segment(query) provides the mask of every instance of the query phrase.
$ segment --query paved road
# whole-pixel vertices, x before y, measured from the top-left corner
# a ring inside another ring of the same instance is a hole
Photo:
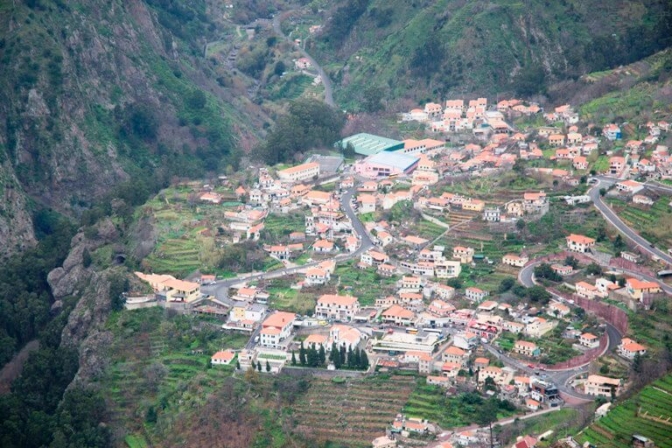
[[[276,15],[273,19],[273,28],[275,33],[283,37],[299,51],[305,58],[309,60],[311,64],[320,76],[325,92],[325,102],[330,106],[335,107],[335,103],[333,99],[333,89],[331,81],[324,70],[315,60],[312,56],[307,53],[300,45],[296,45],[289,37],[283,34],[281,27],[281,21],[295,12],[296,11],[289,11],[280,15]]]
[[[265,272],[243,274],[233,278],[218,281],[210,285],[202,286],[202,292],[206,294],[215,295],[216,299],[228,301],[228,289],[237,284],[256,280],[276,278],[294,274],[305,270],[319,264],[319,262],[312,262],[304,265],[291,268],[286,268]],[[362,223],[354,211],[350,201],[356,190],[356,186],[345,192],[340,200],[345,213],[351,221],[353,228],[353,234],[357,235],[360,240],[360,246],[355,252],[344,254],[339,254],[334,257],[335,261],[341,262],[356,258],[374,246]]]
[[[655,255],[672,267],[672,256],[656,248],[649,242],[643,238],[623,222],[603,200],[600,194],[600,188],[607,188],[615,183],[616,179],[611,178],[604,176],[597,176],[598,182],[589,191],[589,195],[595,206],[609,223],[615,227],[620,233],[637,245],[643,250],[651,255]],[[662,186],[649,183],[647,187],[671,193],[672,189]]]

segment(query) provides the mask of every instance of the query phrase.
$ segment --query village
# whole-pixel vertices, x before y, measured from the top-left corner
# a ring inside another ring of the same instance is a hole
[[[222,331],[249,334],[249,342],[241,351],[224,348],[211,356],[212,366],[233,365],[237,371],[277,374],[286,370],[303,370],[333,379],[410,372],[452,396],[469,390],[513,404],[515,415],[542,413],[597,399],[612,401],[628,388],[628,367],[646,355],[650,347],[629,337],[626,310],[647,309],[672,290],[661,278],[672,263],[669,249],[654,246],[625,225],[608,205],[612,199],[644,210],[670,198],[672,188],[663,182],[672,178],[672,158],[667,147],[657,143],[671,128],[664,120],[634,131],[643,139],[624,141],[623,124],[585,125],[570,105],[561,105],[549,113],[537,105],[514,99],[491,104],[484,98],[433,103],[400,115],[400,122],[423,122],[429,138],[400,140],[360,132],[335,143],[335,149],[348,148],[357,158],[346,160],[336,154],[314,156],[296,167],[258,167],[245,185],[222,175],[214,184],[196,186],[189,194],[200,207],[223,210],[214,241],[222,247],[243,243],[256,244],[265,266],[233,273],[232,279],[199,272],[181,278],[148,270],[135,273],[153,292],[127,296],[126,308],[135,309],[157,305],[220,318]],[[448,447],[490,444],[491,431],[476,427],[456,432],[420,416],[400,412],[372,442],[374,447],[410,446],[408,441],[423,440],[427,446]],[[568,232],[547,244],[527,242],[524,237],[539,220],[559,209],[581,224],[588,206],[594,205],[621,234],[614,241],[594,233],[591,222],[584,223],[585,233]],[[496,179],[507,173],[536,179],[535,184],[496,195],[459,186],[487,179]],[[544,125],[519,131],[513,121],[533,117]],[[534,448],[540,434],[516,440],[515,448]],[[312,298],[298,310],[282,304],[298,296]],[[605,356],[611,359],[608,368],[594,372],[595,361]],[[469,143],[451,144],[455,135]],[[478,238],[478,234],[492,234],[495,238]]]

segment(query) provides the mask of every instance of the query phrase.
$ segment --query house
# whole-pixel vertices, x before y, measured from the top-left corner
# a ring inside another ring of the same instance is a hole
[[[620,344],[617,348],[618,354],[627,359],[632,360],[638,355],[643,357],[647,351],[646,347],[638,343],[631,339],[627,338],[623,338]]]
[[[328,283],[330,279],[330,273],[324,269],[318,268],[311,268],[306,271],[305,281],[308,286],[321,285]]]
[[[541,191],[537,192],[528,192],[524,193],[523,198],[523,211],[530,213],[537,213],[544,210],[548,207],[548,202],[547,197],[545,192]]]
[[[378,265],[377,272],[380,276],[385,277],[391,277],[396,274],[397,270],[395,266],[388,264],[383,263],[383,264]]]
[[[589,166],[589,164],[586,157],[584,156],[577,156],[572,159],[572,164],[575,170],[587,170]]]
[[[624,180],[616,184],[616,188],[619,192],[627,194],[634,194],[638,192],[644,188],[644,186],[642,183],[631,180]]]
[[[465,366],[468,359],[468,353],[464,350],[458,347],[454,346],[450,346],[443,352],[442,357],[442,361],[446,362],[450,362],[458,364],[461,366]]]
[[[205,192],[201,194],[200,193],[199,199],[200,201],[209,203],[214,204],[218,204],[222,201],[222,197],[220,194],[212,192]]]
[[[608,173],[612,175],[619,175],[625,167],[626,161],[625,157],[616,156],[610,157],[609,162],[609,169]]]
[[[434,275],[438,278],[454,278],[459,276],[461,272],[461,265],[459,261],[443,260],[434,262]]]
[[[476,357],[474,361],[474,368],[479,369],[484,368],[489,366],[490,361],[488,358],[480,357]]]
[[[479,385],[484,383],[485,379],[489,377],[493,379],[496,384],[500,386],[508,385],[513,378],[514,374],[514,370],[510,368],[501,368],[493,366],[489,366],[478,371],[478,376],[477,380]]]
[[[523,267],[529,262],[529,257],[524,255],[520,256],[516,254],[505,254],[502,259],[502,263],[508,265],[516,267]]]
[[[570,145],[579,145],[582,143],[583,139],[582,135],[580,133],[576,132],[569,132],[567,135],[567,144]]]
[[[478,335],[470,331],[466,331],[455,334],[453,338],[453,345],[457,347],[461,348],[465,350],[470,350],[474,348],[478,345],[479,341]]]
[[[566,239],[567,246],[570,251],[585,253],[590,251],[592,247],[594,247],[596,242],[595,239],[587,237],[583,235],[574,234],[570,234]]]
[[[378,241],[381,247],[384,247],[389,244],[393,242],[394,240],[392,236],[389,232],[385,231],[379,231],[377,237]]]
[[[643,195],[634,195],[632,199],[632,202],[636,204],[640,204],[650,206],[654,204],[654,202],[650,197]]]
[[[475,251],[473,248],[467,247],[457,246],[453,248],[452,258],[459,259],[461,263],[467,264],[472,262]]]
[[[262,328],[260,334],[260,344],[263,346],[273,348],[282,348],[281,342],[290,336],[291,331],[297,314],[278,311],[267,318],[262,324]]]
[[[333,325],[331,328],[329,333],[331,341],[335,343],[339,347],[347,348],[352,347],[353,349],[359,345],[364,335],[356,328],[344,325]]]
[[[411,325],[415,317],[415,313],[400,306],[395,304],[383,312],[381,315],[383,322],[406,326]]]
[[[502,326],[503,329],[512,333],[517,334],[521,333],[526,328],[524,324],[517,322],[507,321],[503,321]]]
[[[300,182],[313,179],[319,176],[320,172],[320,165],[316,162],[312,162],[288,168],[277,172],[277,175],[280,180],[286,182]]]
[[[535,411],[539,410],[541,406],[540,402],[530,398],[528,398],[524,401],[526,401],[526,407],[531,410]]]
[[[357,203],[359,204],[359,208],[358,213],[371,213],[376,211],[377,197],[371,194],[359,194],[357,197]]]
[[[380,266],[378,265],[389,263],[389,257],[384,253],[372,249],[366,252],[365,252],[360,256],[360,260],[362,264],[369,266]]]
[[[559,147],[565,145],[566,139],[564,135],[562,134],[553,134],[548,136],[548,141],[550,146],[557,147]]]
[[[446,376],[427,376],[426,381],[427,385],[434,385],[442,387],[446,387],[446,388],[451,386],[452,382],[451,378],[450,378]]]
[[[551,269],[557,274],[563,276],[570,275],[574,272],[574,268],[570,266],[563,266],[563,265],[555,263],[551,265]]]
[[[580,335],[579,340],[579,344],[585,347],[590,348],[595,348],[599,347],[600,342],[598,337],[595,335],[591,333],[584,333]]]
[[[306,205],[310,207],[315,206],[324,206],[330,203],[334,200],[331,194],[327,192],[320,191],[312,190],[305,194],[301,200],[302,204]]]
[[[622,251],[621,254],[621,258],[622,258],[633,263],[637,263],[641,260],[640,259],[639,255],[631,252],[626,251]]]
[[[550,321],[542,317],[536,317],[530,322],[526,325],[524,330],[527,335],[534,337],[541,337],[546,333],[550,331],[557,325],[557,321]]]
[[[399,283],[400,288],[406,290],[419,291],[422,287],[422,279],[418,277],[414,276],[403,276]]]
[[[626,281],[626,291],[632,298],[637,300],[641,302],[644,299],[645,295],[658,293],[661,292],[661,288],[659,284],[655,282],[649,281],[644,281],[634,278],[627,278]]]
[[[603,129],[603,134],[609,141],[619,140],[622,138],[622,134],[621,130],[619,126],[615,124],[607,124]]]
[[[465,290],[465,295],[468,300],[472,301],[477,302],[482,300],[489,295],[489,292],[481,290],[481,289],[474,287],[470,287]]]
[[[253,323],[259,322],[263,317],[266,312],[266,307],[260,304],[240,303],[232,307],[229,317],[229,322],[240,322],[247,321]]]
[[[430,374],[433,369],[433,357],[427,353],[421,352],[418,356],[418,372],[421,374]]]
[[[497,302],[490,300],[489,300],[480,304],[477,308],[480,312],[481,311],[491,312],[497,308],[498,304]]]
[[[599,375],[589,375],[584,386],[584,390],[587,395],[602,396],[609,398],[613,395],[618,396],[621,391],[622,380],[618,379],[606,377]]]
[[[315,309],[315,314],[318,318],[331,319],[342,321],[350,321],[359,310],[359,303],[357,298],[353,296],[343,296],[327,294],[328,295],[322,295],[317,301]]]
[[[168,302],[184,302],[189,303],[201,298],[200,286],[198,283],[185,281],[176,279],[168,279],[161,283],[162,287],[161,291],[157,294],[163,298]]]
[[[428,312],[438,317],[445,317],[455,310],[455,307],[449,303],[439,299],[434,299],[429,305],[427,309]]]
[[[427,240],[423,238],[411,235],[408,235],[404,237],[403,236],[402,240],[416,249],[421,249],[424,245],[428,243],[428,240]]]
[[[236,355],[232,350],[228,349],[223,351],[219,351],[212,355],[211,360],[211,365],[228,365],[232,362]]]
[[[575,288],[576,294],[582,297],[587,298],[591,300],[598,296],[598,292],[597,287],[584,281],[576,283]]]
[[[484,210],[485,206],[485,202],[481,200],[475,199],[469,199],[467,200],[462,202],[462,209],[465,211],[469,211],[480,212]]]
[[[333,251],[334,249],[334,243],[331,241],[325,239],[321,239],[316,241],[313,245],[313,251],[319,253],[329,253]]]
[[[552,301],[548,306],[549,314],[555,315],[556,317],[559,316],[563,317],[567,316],[570,312],[571,311],[569,307],[561,303],[556,301]]]
[[[539,356],[540,351],[537,345],[533,342],[525,341],[521,340],[517,340],[514,345],[513,352],[529,357]]]
[[[501,217],[501,213],[499,208],[497,207],[493,207],[495,208],[486,208],[483,213],[483,217],[484,221],[491,222],[499,222]]]
[[[454,297],[455,293],[455,289],[448,285],[438,284],[433,287],[433,293],[438,297],[444,300],[448,300]]]

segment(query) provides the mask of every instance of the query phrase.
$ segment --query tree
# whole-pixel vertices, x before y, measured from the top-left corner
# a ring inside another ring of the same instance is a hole
[[[319,351],[319,357],[318,357],[320,366],[321,365],[325,365],[326,361],[326,353],[323,345],[321,343]]]
[[[498,287],[497,292],[500,294],[510,290],[515,284],[515,279],[511,277],[507,277],[503,279],[502,280]]]
[[[245,373],[245,379],[248,383],[255,384],[257,383],[259,378],[258,375],[257,371],[255,369],[254,363],[252,363]]]
[[[82,255],[82,263],[84,267],[84,268],[88,268],[91,264],[92,262],[92,258],[88,248],[84,248]]]
[[[619,234],[618,234],[615,239],[613,243],[614,249],[618,252],[622,251],[627,248],[627,247],[621,235]]]
[[[294,350],[292,350],[291,364],[292,366],[296,366],[297,362]]]
[[[587,275],[600,275],[602,274],[602,270],[601,266],[597,264],[594,261],[587,266],[585,271]]]
[[[265,365],[266,372],[270,373],[271,369],[271,367],[269,362],[267,359],[266,363],[266,367]]]
[[[533,286],[527,289],[527,296],[530,300],[530,301],[544,305],[550,301],[551,295],[546,289],[538,285]]]
[[[607,191],[607,189],[605,188],[600,188],[599,193],[601,197],[602,195],[602,197],[606,195]]]
[[[382,101],[384,97],[384,92],[382,88],[374,86],[370,86],[365,90],[363,94],[364,98],[363,103],[363,107],[366,112],[373,113],[383,110],[384,108]]]
[[[157,422],[157,414],[156,410],[154,406],[150,406],[147,411],[146,414],[146,422],[149,424],[153,424]]]
[[[260,372],[262,371],[262,366],[260,361],[258,361],[257,364],[257,371]]]
[[[274,69],[274,74],[278,76],[281,76],[286,70],[286,66],[284,62],[282,61],[278,61],[275,66]]]
[[[303,341],[302,341],[300,346],[299,353],[299,361],[302,366],[305,366],[307,361],[306,358],[306,351],[303,344]]]
[[[239,360],[236,360],[236,370],[240,370],[241,367],[240,364]]]
[[[451,278],[446,281],[446,284],[456,289],[458,289],[462,288],[463,285],[462,280],[457,277],[453,278]]]
[[[369,361],[368,356],[365,350],[361,350],[360,361],[360,366],[362,370],[368,370],[369,366]]]
[[[476,415],[476,422],[481,426],[488,426],[490,430],[490,442],[491,448],[494,446],[494,441],[493,437],[492,424],[493,422],[497,421],[497,412],[499,407],[496,398],[491,398],[487,400]]]
[[[558,282],[562,281],[562,276],[552,269],[551,265],[547,263],[542,263],[534,268],[534,276],[539,279],[544,279],[549,280],[554,282]]]
[[[191,108],[196,110],[200,110],[206,107],[207,99],[203,91],[199,89],[194,89],[190,94],[187,100],[187,105]]]
[[[574,269],[578,269],[577,268],[579,264],[578,260],[573,256],[569,255],[571,256],[567,256],[565,260],[565,265],[570,266]]]

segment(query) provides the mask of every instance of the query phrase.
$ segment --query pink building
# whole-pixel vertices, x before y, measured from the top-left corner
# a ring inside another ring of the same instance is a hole
[[[386,151],[370,156],[363,160],[356,163],[355,168],[356,173],[370,178],[374,178],[395,175],[409,174],[414,171],[418,164],[419,158],[414,156],[397,152],[389,152]]]

